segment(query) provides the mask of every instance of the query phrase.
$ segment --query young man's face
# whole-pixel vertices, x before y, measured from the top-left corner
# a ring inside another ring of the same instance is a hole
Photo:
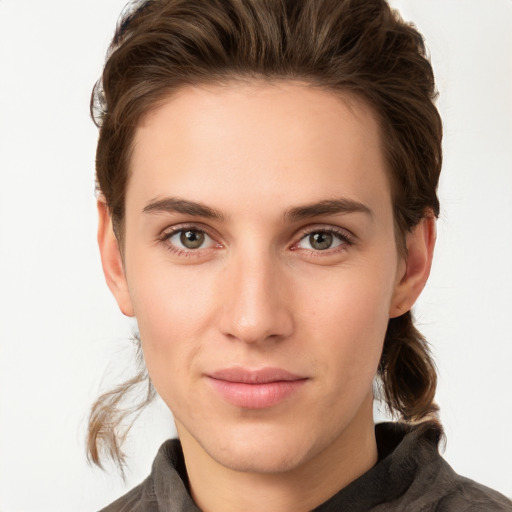
[[[257,82],[205,88],[186,87],[144,119],[136,133],[127,194],[124,244],[124,275],[112,286],[123,312],[137,317],[147,367],[156,389],[173,413],[184,445],[194,446],[214,463],[243,471],[278,472],[294,469],[326,453],[346,450],[362,431],[372,427],[372,383],[378,364],[389,317],[402,313],[404,262],[397,254],[390,191],[376,118],[363,102],[287,81],[272,85]]]

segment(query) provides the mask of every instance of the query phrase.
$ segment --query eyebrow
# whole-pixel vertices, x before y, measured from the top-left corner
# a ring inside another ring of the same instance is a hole
[[[162,199],[156,199],[149,202],[143,209],[143,213],[179,213],[219,220],[223,220],[224,216],[221,212],[215,209],[201,203],[174,197],[167,197]]]
[[[346,214],[353,213],[363,213],[373,218],[373,212],[369,207],[362,203],[348,198],[339,198],[337,199],[325,200],[307,205],[295,207],[289,210],[285,214],[285,219],[293,222],[324,215]]]
[[[363,213],[373,218],[373,211],[367,206],[360,202],[346,198],[339,198],[337,199],[325,200],[305,205],[292,208],[286,211],[284,215],[285,220],[293,222],[324,215],[346,214],[353,213]],[[166,198],[151,200],[143,209],[143,213],[178,213],[218,220],[225,220],[225,215],[218,210],[201,203],[174,197],[166,197]]]

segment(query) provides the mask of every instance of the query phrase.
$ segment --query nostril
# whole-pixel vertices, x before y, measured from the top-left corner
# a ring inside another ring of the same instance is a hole
[[[288,337],[291,333],[293,329],[293,323],[291,314],[284,305],[279,305],[269,301],[262,308],[248,307],[244,308],[242,303],[238,303],[236,306],[224,309],[220,321],[220,329],[223,334],[231,338],[247,343],[258,343],[268,341],[276,341]]]

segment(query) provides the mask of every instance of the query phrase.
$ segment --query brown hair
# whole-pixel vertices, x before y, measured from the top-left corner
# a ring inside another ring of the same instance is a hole
[[[441,150],[442,124],[434,102],[436,95],[433,73],[422,37],[412,25],[404,22],[383,0],[149,0],[126,13],[118,25],[101,78],[95,86],[91,101],[91,113],[100,129],[96,161],[97,183],[110,211],[118,240],[122,245],[125,193],[129,172],[130,151],[135,131],[142,117],[180,87],[196,84],[225,82],[239,79],[298,80],[336,92],[348,92],[360,97],[373,107],[379,118],[391,183],[397,244],[400,251],[404,251],[405,234],[425,216],[439,214],[439,204],[436,192],[442,157]],[[433,402],[436,386],[436,372],[426,341],[414,326],[411,311],[389,321],[378,372],[384,399],[390,410],[408,421],[417,421],[438,409]],[[89,424],[88,450],[91,459],[99,465],[101,448],[118,463],[125,460],[118,439],[124,439],[129,426],[119,433],[126,417],[141,410],[154,396],[151,383],[143,400],[126,408],[121,408],[122,398],[136,386],[150,381],[143,369],[138,376],[99,398],[92,408]]]

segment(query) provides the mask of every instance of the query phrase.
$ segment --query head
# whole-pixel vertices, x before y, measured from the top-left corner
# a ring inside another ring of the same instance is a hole
[[[386,313],[368,336],[383,339],[368,352],[379,357],[362,366],[371,382],[375,369],[387,406],[406,421],[417,421],[434,411],[436,375],[425,340],[414,326],[410,308],[428,274],[429,258],[409,287],[401,285],[421,244],[416,239],[428,237],[426,251],[433,249],[433,221],[440,211],[436,191],[441,165],[441,121],[433,103],[436,94],[431,66],[427,60],[421,35],[397,16],[383,0],[333,1],[176,0],[146,2],[126,15],[117,29],[102,77],[93,91],[92,110],[100,130],[96,164],[101,216],[100,241],[105,247],[110,222],[118,250],[118,274],[126,285],[123,292],[114,278],[109,283],[124,313],[137,316],[140,325],[153,322],[137,314],[148,307],[136,282],[137,264],[134,254],[133,211],[163,209],[149,184],[148,197],[137,196],[147,182],[159,184],[143,174],[144,163],[172,146],[183,164],[199,153],[190,139],[181,141],[180,134],[210,118],[232,138],[240,132],[243,139],[233,147],[233,159],[254,161],[261,157],[262,150],[249,157],[251,145],[271,144],[263,131],[253,130],[260,112],[269,121],[268,132],[278,139],[281,147],[267,152],[276,158],[285,146],[295,173],[278,175],[273,188],[259,186],[262,180],[268,184],[277,174],[267,172],[271,162],[258,161],[250,176],[229,177],[236,197],[253,191],[270,216],[272,205],[292,197],[289,208],[306,205],[319,197],[328,216],[332,173],[321,174],[330,164],[320,161],[332,146],[346,143],[345,153],[331,155],[336,160],[358,146],[362,156],[368,143],[366,167],[379,168],[380,195],[372,214],[380,211],[381,232],[391,229],[393,245],[386,268],[395,272],[381,296],[373,298]],[[308,311],[279,311],[281,299],[288,303],[299,288],[277,270],[260,262],[258,277],[267,276],[272,297],[269,303],[277,316],[269,321],[272,339],[301,337],[295,331]],[[89,445],[94,461],[98,461],[97,443],[108,439],[115,458],[121,456],[115,441],[115,408],[123,394],[144,377],[138,378],[99,399],[92,412]],[[209,175],[186,173],[188,182],[177,175],[167,177],[165,196],[175,183],[177,190],[192,190],[194,186],[213,191],[228,164],[212,162],[213,186],[208,183]],[[279,121],[292,113],[322,139],[317,145],[310,143],[307,133],[297,131],[298,145],[304,152],[296,151],[293,139],[279,138]],[[222,299],[233,306],[242,302],[247,289],[230,285],[243,282],[250,268],[224,275],[231,287]],[[240,215],[243,206],[228,194],[219,194],[210,205],[215,213]],[[212,221],[211,250],[229,245],[217,220]],[[262,337],[267,335],[235,334],[226,316],[218,322],[225,338]],[[218,148],[229,154],[229,143],[211,139],[210,156]],[[144,350],[151,372],[153,347],[149,339]],[[350,135],[329,140],[327,128]],[[193,296],[171,298],[190,308]],[[159,369],[156,364],[153,369],[158,390],[165,400],[166,389],[158,389]],[[154,135],[165,132],[169,126],[168,138],[159,145]],[[108,281],[113,266],[103,251]],[[309,158],[318,163],[306,169],[299,166]],[[373,276],[379,281],[389,273],[382,269]],[[271,196],[279,184],[287,194]],[[369,175],[365,178],[370,191],[375,176]],[[167,241],[184,233],[165,233]],[[293,357],[285,349],[278,357]],[[148,339],[156,331],[148,325]],[[345,168],[358,168],[347,160]],[[366,323],[362,318],[354,330]],[[294,246],[299,255],[303,245]],[[350,350],[345,357],[357,357]],[[363,391],[359,402],[367,399]],[[261,200],[273,199],[268,205]]]

